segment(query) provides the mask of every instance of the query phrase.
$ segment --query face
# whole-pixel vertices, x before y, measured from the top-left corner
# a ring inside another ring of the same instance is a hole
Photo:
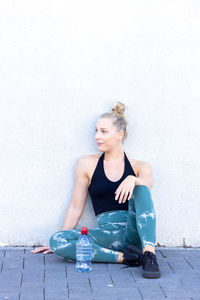
[[[117,130],[116,126],[113,125],[113,123],[112,119],[108,118],[100,118],[97,123],[96,125],[95,132],[96,132],[95,137],[99,150],[103,152],[110,150],[115,147],[122,143],[123,134],[124,134],[122,130],[118,131]]]

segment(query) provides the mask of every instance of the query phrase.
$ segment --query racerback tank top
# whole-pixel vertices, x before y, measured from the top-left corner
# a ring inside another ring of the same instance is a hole
[[[103,212],[115,210],[128,210],[128,201],[127,199],[125,203],[119,203],[119,197],[117,201],[116,199],[115,201],[115,192],[118,187],[123,180],[129,175],[131,175],[136,176],[134,171],[127,157],[125,151],[124,154],[124,162],[125,160],[124,168],[124,172],[122,176],[118,181],[114,182],[109,180],[106,175],[104,169],[103,160],[104,162],[104,155],[105,153],[102,154],[99,159],[93,174],[90,185],[88,189],[88,190],[90,194],[95,214],[96,215]]]

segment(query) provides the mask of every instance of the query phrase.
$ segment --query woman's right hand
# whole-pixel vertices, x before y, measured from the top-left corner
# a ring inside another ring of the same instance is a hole
[[[30,252],[35,253],[43,252],[44,254],[48,254],[53,253],[50,248],[50,246],[42,246],[44,247],[40,247],[30,251]]]

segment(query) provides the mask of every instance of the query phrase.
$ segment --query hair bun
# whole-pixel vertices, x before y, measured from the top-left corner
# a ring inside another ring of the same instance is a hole
[[[124,117],[125,108],[126,106],[122,103],[118,101],[114,108],[112,108],[112,113],[113,113],[121,117]]]

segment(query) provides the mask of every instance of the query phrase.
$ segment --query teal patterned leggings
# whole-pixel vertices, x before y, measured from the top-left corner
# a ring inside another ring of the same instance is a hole
[[[155,247],[156,235],[156,219],[155,212],[150,190],[146,185],[135,185],[132,196],[129,201],[128,207],[128,211],[124,210],[116,210],[104,212],[98,215],[97,214],[98,221],[98,225],[96,229],[88,229],[88,234],[92,241],[92,262],[101,262],[116,263],[119,255],[119,251],[122,252],[125,247],[130,244],[137,246],[139,248],[144,248],[147,244]],[[59,256],[71,261],[76,261],[76,243],[81,233],[81,229],[74,229],[70,230],[62,230],[55,233],[50,237],[49,245],[52,252]]]

